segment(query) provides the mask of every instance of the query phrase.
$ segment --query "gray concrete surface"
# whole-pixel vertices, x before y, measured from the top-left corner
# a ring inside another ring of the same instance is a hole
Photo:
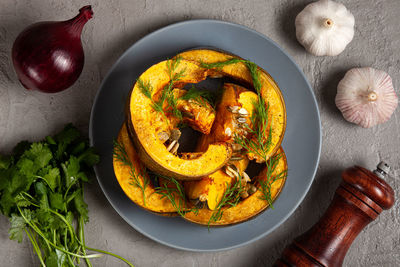
[[[320,164],[314,184],[304,201],[292,216],[272,234],[250,245],[234,250],[217,253],[194,253],[175,250],[153,242],[135,231],[117,215],[105,198],[95,181],[87,191],[87,200],[90,210],[90,222],[85,229],[89,245],[113,251],[131,260],[138,266],[270,266],[293,238],[308,229],[320,217],[327,207],[340,180],[340,172],[346,167],[357,163],[371,169],[383,158],[393,166],[392,174],[386,179],[394,188],[399,199],[400,183],[398,176],[400,172],[400,109],[397,110],[389,122],[371,129],[363,129],[345,122],[334,103],[337,83],[349,68],[360,66],[371,66],[387,71],[392,77],[398,95],[400,80],[400,37],[399,24],[400,0],[356,0],[342,1],[355,16],[356,28],[354,39],[343,53],[336,57],[316,57],[306,53],[296,40],[294,22],[296,14],[310,1],[292,0],[190,1],[179,0],[171,1],[150,0],[144,1],[112,1],[0,0],[0,152],[7,152],[21,139],[37,140],[57,131],[67,122],[74,122],[82,131],[87,132],[91,106],[101,81],[108,70],[123,51],[140,38],[156,29],[174,22],[198,18],[220,19],[245,25],[262,33],[274,40],[290,54],[304,71],[313,87],[320,107],[323,130],[323,144]],[[11,46],[18,33],[26,26],[36,21],[67,19],[76,14],[78,9],[89,2],[93,7],[96,16],[84,29],[83,40],[86,57],[86,63],[79,81],[67,91],[53,95],[25,91],[18,82],[12,68],[10,57]],[[345,260],[345,266],[400,266],[400,206],[398,200],[392,209],[383,213],[379,218],[365,229],[353,244]],[[21,245],[8,239],[8,220],[0,217],[0,266],[39,266],[26,239]],[[120,262],[108,257],[92,261],[97,266],[125,266]]]

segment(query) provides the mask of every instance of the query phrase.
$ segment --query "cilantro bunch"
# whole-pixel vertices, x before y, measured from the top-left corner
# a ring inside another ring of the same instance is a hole
[[[10,219],[11,226],[9,232],[10,239],[21,242],[25,233],[32,244],[34,250],[37,255],[41,265],[50,267],[75,266],[80,263],[81,258],[85,260],[87,266],[91,266],[90,258],[99,257],[103,254],[87,254],[86,249],[117,257],[132,266],[128,261],[113,253],[87,247],[85,243],[84,232],[84,224],[89,221],[87,205],[84,200],[84,184],[88,181],[87,172],[91,170],[91,166],[99,162],[99,157],[88,144],[87,140],[82,139],[78,130],[69,123],[65,129],[53,137],[48,136],[44,141],[31,143],[24,141],[15,146],[12,156],[0,156],[0,211]]]

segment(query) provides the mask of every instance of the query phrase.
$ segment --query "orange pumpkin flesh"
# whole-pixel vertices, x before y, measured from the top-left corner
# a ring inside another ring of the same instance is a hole
[[[224,207],[221,219],[216,222],[211,222],[210,226],[218,226],[229,225],[243,222],[250,219],[259,214],[263,211],[266,210],[269,205],[267,201],[262,199],[263,195],[258,185],[258,190],[253,194],[247,198],[242,200],[234,207]],[[204,225],[208,225],[211,217],[214,211],[210,210],[207,208],[202,208],[197,213],[191,212],[186,213],[185,219],[194,223]],[[271,184],[271,199],[275,200],[283,188],[286,178],[277,180]],[[283,153],[272,176],[277,175],[287,169],[287,164],[283,149],[279,149],[277,153]],[[257,179],[266,179],[266,168],[259,175]]]

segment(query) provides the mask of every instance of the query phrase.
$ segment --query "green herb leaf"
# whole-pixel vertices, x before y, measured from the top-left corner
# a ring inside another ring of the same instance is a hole
[[[26,224],[24,219],[22,217],[15,214],[12,214],[10,219],[10,223],[11,225],[9,231],[9,237],[11,240],[15,240],[19,242],[19,243],[22,242],[24,233],[24,229]]]
[[[82,189],[77,189],[77,192],[80,192],[76,194],[73,200],[74,202],[75,207],[78,212],[83,218],[85,222],[87,222],[89,221],[87,205],[84,201],[83,196]]]
[[[99,157],[95,153],[93,149],[89,148],[86,141],[78,141],[80,135],[76,128],[68,124],[63,131],[54,137],[46,137],[45,141],[32,143],[26,142],[19,143],[14,150],[15,154],[11,156],[0,156],[0,211],[11,219],[10,238],[21,241],[25,232],[42,266],[79,266],[78,258],[84,258],[89,265],[89,258],[95,255],[87,256],[85,242],[83,238],[83,222],[88,220],[88,210],[83,195],[83,183],[88,181],[87,174],[81,170],[82,165],[91,166],[99,161]],[[114,256],[121,259],[131,265],[128,261],[112,253],[101,251],[99,252]],[[79,223],[79,236],[74,227],[74,223]]]
[[[65,178],[65,186],[68,188],[77,181],[77,176],[79,172],[80,168],[80,166],[78,158],[71,156],[68,161],[62,164],[61,165],[64,172]]]
[[[53,192],[54,191],[55,191],[57,187],[60,187],[60,178],[61,180],[60,174],[60,170],[56,167],[48,170],[48,171],[43,177]]]
[[[64,204],[63,195],[59,193],[56,193],[50,192],[49,196],[50,200],[50,205],[52,209],[64,210]]]

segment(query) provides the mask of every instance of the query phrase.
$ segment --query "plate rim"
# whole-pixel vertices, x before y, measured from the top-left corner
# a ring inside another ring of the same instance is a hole
[[[258,236],[244,242],[215,249],[195,249],[169,243],[160,239],[137,227],[132,223],[127,218],[117,206],[113,202],[105,191],[104,186],[98,176],[97,166],[94,166],[94,170],[97,181],[104,195],[109,203],[118,214],[129,225],[138,232],[150,239],[166,246],[185,251],[198,252],[214,252],[225,251],[245,246],[258,240],[270,234],[287,220],[301,204],[308,193],[314,181],[319,165],[322,147],[322,129],[320,112],[313,88],[305,75],[298,65],[289,54],[285,51],[274,41],[267,36],[255,30],[240,24],[214,19],[193,19],[173,23],[162,27],[142,37],[127,48],[113,64],[104,77],[97,91],[92,105],[89,124],[89,135],[90,145],[93,146],[93,125],[94,111],[97,105],[99,96],[105,83],[118,65],[129,53],[134,47],[138,46],[147,39],[159,33],[185,24],[208,23],[217,23],[239,28],[252,33],[271,43],[285,55],[295,67],[305,81],[310,92],[315,105],[317,114],[319,131],[317,159],[312,173],[312,177],[305,190],[301,195],[299,200],[279,222]]]

